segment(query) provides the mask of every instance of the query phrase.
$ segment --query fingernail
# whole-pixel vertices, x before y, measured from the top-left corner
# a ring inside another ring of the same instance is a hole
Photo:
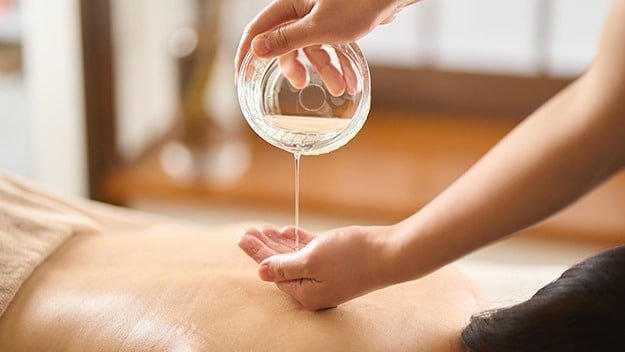
[[[265,55],[271,52],[271,44],[268,36],[264,37],[260,37],[254,40],[252,45],[253,47],[253,51],[258,55]]]
[[[261,265],[260,270],[262,272],[264,272],[264,275],[267,280],[273,280],[275,276],[274,275],[268,263],[265,263]]]
[[[326,85],[329,91],[332,95],[336,97],[340,96],[344,93],[345,89],[345,84],[342,77],[336,77],[334,69],[330,66],[324,66],[321,71],[322,76],[331,78],[327,80]]]

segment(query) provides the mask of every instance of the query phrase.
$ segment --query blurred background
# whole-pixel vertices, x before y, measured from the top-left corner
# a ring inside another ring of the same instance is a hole
[[[239,109],[232,80],[234,52],[244,25],[268,2],[257,0],[0,0],[0,170],[34,181],[54,191],[209,224],[244,222],[291,224],[293,220],[293,157],[263,142],[246,126]],[[301,226],[318,231],[349,224],[381,224],[395,222],[418,210],[462,173],[508,131],[550,97],[585,71],[594,56],[602,22],[608,9],[609,0],[428,0],[404,10],[393,23],[379,28],[360,42],[372,70],[372,111],[362,132],[344,148],[326,155],[302,158]],[[554,218],[513,238],[486,248],[460,261],[467,268],[491,275],[487,284],[504,290],[511,281],[499,280],[511,272],[500,268],[524,264],[525,270],[516,274],[514,292],[523,292],[518,275],[526,277],[528,290],[569,265],[606,246],[622,241],[625,230],[625,178],[621,174]],[[532,264],[548,271],[532,271]]]

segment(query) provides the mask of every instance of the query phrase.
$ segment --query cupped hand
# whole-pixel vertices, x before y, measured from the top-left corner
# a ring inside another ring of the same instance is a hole
[[[368,227],[352,226],[330,231],[317,237],[299,228],[299,248],[296,248],[295,227],[289,227],[282,230],[272,227],[266,227],[262,229],[251,228],[245,231],[239,241],[240,248],[259,264],[259,275],[262,280],[274,282],[278,288],[291,296],[307,309],[314,310],[329,308],[392,283],[390,251],[387,245],[388,227]]]
[[[251,21],[246,28],[240,41],[235,60],[235,72],[238,72],[245,55],[250,49],[257,57],[270,58],[290,54],[285,58],[281,60],[284,68],[284,62],[292,62],[297,55],[297,49],[317,46],[324,43],[333,44],[352,42],[362,37],[379,25],[392,21],[400,10],[407,5],[416,2],[416,0],[274,0]],[[307,81],[302,78],[303,74],[291,73],[290,70],[301,71],[300,65],[296,63],[285,70],[286,76],[295,87],[301,86]],[[331,79],[327,81],[323,78],[326,83],[331,94],[336,95],[341,92],[340,81]],[[349,91],[349,87],[344,87],[342,91]],[[341,63],[344,73],[346,67]],[[311,55],[306,53],[310,60]],[[330,88],[333,83],[334,87]]]

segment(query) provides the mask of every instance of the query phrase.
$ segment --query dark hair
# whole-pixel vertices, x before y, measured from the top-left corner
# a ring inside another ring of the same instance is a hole
[[[620,246],[601,253],[571,267],[558,278],[541,289],[529,300],[510,307],[488,311],[474,315],[461,334],[465,347],[472,352],[509,351],[625,351],[625,246]]]

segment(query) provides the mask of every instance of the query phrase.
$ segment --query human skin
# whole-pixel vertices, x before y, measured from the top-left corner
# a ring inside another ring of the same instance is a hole
[[[360,1],[355,5],[353,1],[335,0],[276,0],[259,13],[246,27],[240,41],[235,60],[235,72],[239,72],[240,67],[246,54],[251,50],[254,55],[263,58],[269,58],[280,56],[279,62],[285,75],[295,88],[302,89],[307,85],[309,80],[308,73],[297,57],[299,49],[301,49],[325,83],[330,93],[336,97],[346,93],[355,94],[355,75],[352,68],[345,63],[346,59],[338,52],[340,64],[336,67],[330,63],[330,56],[319,44],[335,44],[352,42],[368,33],[379,25],[391,22],[400,10],[417,0],[378,0]]]
[[[539,222],[570,204],[625,166],[625,44],[625,0],[614,0],[601,37],[597,57],[586,73],[527,118],[454,183],[418,212],[399,223],[390,226],[368,227],[354,226],[333,230],[315,237],[308,233],[309,244],[296,254],[270,248],[272,243],[262,241],[261,230],[249,229],[241,238],[239,245],[247,253],[260,261],[259,272],[261,279],[274,282],[308,309],[332,307],[358,296],[389,285],[422,277],[442,266],[478,248]],[[290,230],[281,231],[268,227],[277,241],[290,236]],[[268,254],[261,258],[258,253]]]
[[[34,271],[21,288],[0,321],[0,351],[22,352],[39,351],[97,351],[108,352],[131,351],[447,351],[463,351],[460,334],[471,314],[481,310],[473,283],[453,267],[444,268],[426,279],[395,286],[355,300],[336,309],[320,312],[303,310],[292,298],[282,294],[272,285],[256,279],[252,262],[232,244],[241,228],[237,226],[206,228],[173,223],[161,223],[157,220],[143,226],[117,227],[104,222],[101,233],[76,234]]]
[[[204,227],[81,199],[70,199],[58,196],[0,173],[0,352],[73,352],[94,351],[105,352],[178,351],[422,351],[464,351],[460,334],[472,314],[482,310],[480,295],[475,286],[466,276],[449,265],[424,279],[397,285],[354,300],[336,309],[319,312],[306,311],[294,300],[283,294],[272,284],[257,279],[252,261],[233,244],[245,225],[238,224],[215,227]]]
[[[387,23],[393,20],[399,11],[417,0],[378,0],[358,1],[357,5],[353,1],[335,0],[275,0],[264,9],[246,26],[239,44],[235,60],[235,68],[237,73],[245,55],[251,48],[253,53],[257,56],[265,58],[280,56],[301,48],[326,43],[334,44],[351,42],[362,37],[371,31],[378,25]]]

